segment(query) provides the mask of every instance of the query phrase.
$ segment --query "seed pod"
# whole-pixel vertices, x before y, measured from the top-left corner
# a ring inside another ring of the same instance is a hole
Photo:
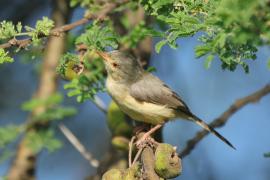
[[[124,176],[123,180],[137,180],[139,176],[140,167],[138,163],[135,164],[126,170]]]
[[[163,178],[167,179],[174,178],[181,174],[182,170],[181,160],[178,156],[174,147],[169,144],[162,143],[158,145],[158,146],[155,153],[155,170],[158,175]]]
[[[114,138],[113,136],[111,143],[112,141],[112,145],[116,148],[120,150],[127,151],[129,150],[129,141],[126,137],[120,136],[115,136]]]
[[[121,170],[117,169],[111,169],[108,171],[102,176],[102,180],[123,180],[123,172]]]

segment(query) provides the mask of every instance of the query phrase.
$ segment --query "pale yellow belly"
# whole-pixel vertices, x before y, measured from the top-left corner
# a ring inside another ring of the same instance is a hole
[[[122,111],[124,112],[128,115],[133,119],[139,121],[152,124],[158,124],[163,123],[170,119],[175,118],[175,114],[173,110],[164,106],[159,105],[145,102],[142,102],[138,101],[129,95],[127,95],[124,99],[120,100],[121,99],[114,98],[114,99]]]

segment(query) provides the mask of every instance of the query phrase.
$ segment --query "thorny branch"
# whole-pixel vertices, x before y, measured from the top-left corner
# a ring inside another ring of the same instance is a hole
[[[222,113],[220,117],[217,118],[209,124],[212,128],[220,127],[226,124],[230,117],[239,110],[243,107],[251,103],[255,103],[257,102],[263,97],[269,94],[270,92],[270,84],[267,84],[267,85],[253,93],[247,96],[237,100],[224,112]],[[188,155],[195,147],[209,132],[205,130],[201,130],[203,131],[199,131],[192,139],[188,140],[187,144],[183,151],[180,153],[180,157],[182,158]]]
[[[49,36],[54,36],[58,37],[61,36],[62,33],[69,31],[77,27],[87,23],[91,20],[93,20],[95,19],[99,21],[103,21],[110,12],[114,9],[123,4],[128,2],[128,0],[122,0],[122,1],[111,3],[109,3],[105,4],[103,10],[102,10],[97,14],[88,14],[83,17],[83,18],[72,23],[61,26],[54,29],[50,32]],[[1,48],[5,49],[14,46],[21,48],[26,48],[30,43],[31,45],[32,40],[33,39],[29,38],[18,40],[14,38],[5,43],[0,45],[0,49]],[[43,34],[40,34],[38,38],[42,38],[47,37]]]

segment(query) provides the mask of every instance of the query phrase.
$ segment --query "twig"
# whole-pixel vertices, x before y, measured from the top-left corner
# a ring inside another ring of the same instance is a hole
[[[95,97],[94,95],[94,100],[92,101],[103,113],[107,114],[107,109],[105,104],[101,98],[100,98],[96,95]]]
[[[99,165],[99,161],[93,158],[90,152],[89,153],[86,149],[80,142],[72,132],[63,124],[59,124],[59,126],[58,126],[61,131],[70,142],[80,153],[85,159],[87,159],[90,164],[94,167],[98,167]]]
[[[84,17],[81,19],[72,23],[64,25],[60,27],[55,28],[50,32],[49,36],[54,36],[58,37],[63,33],[71,30],[74,29],[74,28],[87,23],[91,20],[96,19],[99,21],[100,21],[104,20],[107,15],[108,14],[115,8],[123,4],[128,2],[128,0],[121,0],[123,1],[112,3],[110,3],[106,4],[102,11],[101,11],[97,14],[89,14]],[[16,46],[20,48],[24,48],[28,46],[32,41],[32,39],[30,38],[19,40],[13,38],[6,43],[0,45],[0,48],[7,49],[5,48],[9,48],[13,46]],[[40,33],[39,38],[48,37],[45,35]]]
[[[128,158],[129,162],[129,167],[133,166],[132,165],[132,156],[133,144],[136,137],[134,136],[133,136],[130,141],[129,144],[129,153],[128,157],[129,159]]]
[[[143,149],[145,148],[143,147],[141,148],[140,148],[135,156],[134,161],[133,159],[132,165],[136,163],[139,158],[141,154]]]
[[[247,96],[237,100],[219,117],[217,118],[209,124],[212,128],[220,127],[226,124],[230,117],[239,110],[246,105],[257,102],[263,97],[270,93],[270,84],[267,84],[267,85],[253,93]],[[199,131],[192,139],[188,140],[187,144],[183,151],[180,153],[180,157],[182,157],[182,158],[186,156],[194,149],[198,142],[200,142],[209,132],[205,130],[201,130],[203,131]]]

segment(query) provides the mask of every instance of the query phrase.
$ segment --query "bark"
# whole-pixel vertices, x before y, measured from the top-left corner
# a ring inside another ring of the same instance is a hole
[[[147,147],[144,148],[142,152],[141,159],[143,166],[144,171],[143,172],[143,179],[148,180],[158,180],[160,179],[158,175],[156,173],[154,169],[155,163],[155,158],[154,153],[152,148],[147,146]]]
[[[41,74],[40,76],[38,88],[35,94],[35,98],[47,98],[53,94],[54,94],[57,88],[57,81],[56,68],[58,61],[64,50],[65,44],[65,37],[63,36],[59,37],[55,37],[51,36],[48,40],[43,61]],[[26,144],[26,139],[23,137],[17,149],[16,156],[8,173],[7,177],[11,180],[30,180],[35,179],[36,163],[36,158],[37,154],[34,153]],[[55,0],[53,4],[54,6],[52,13],[52,19],[55,23],[56,27],[66,24],[70,13],[68,6],[69,1],[65,0]],[[40,107],[33,110],[32,114],[30,116],[28,121],[31,121],[31,117],[32,117],[45,111],[44,107]],[[31,131],[35,129],[30,129],[27,131]],[[35,128],[35,126],[32,127]]]

